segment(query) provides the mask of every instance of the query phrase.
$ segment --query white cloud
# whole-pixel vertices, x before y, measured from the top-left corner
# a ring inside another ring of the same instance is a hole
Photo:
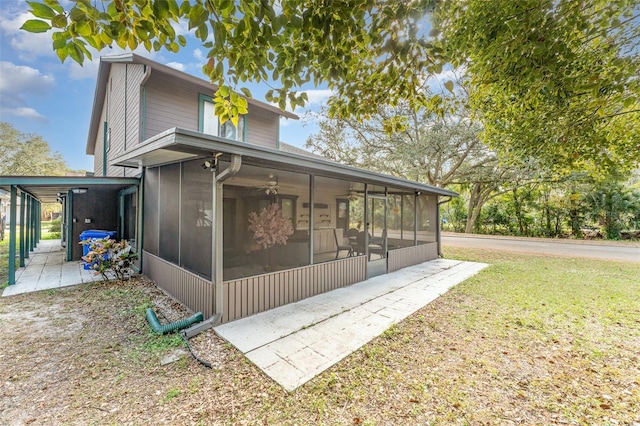
[[[166,65],[170,67],[178,70],[184,72],[186,68],[184,64],[177,62],[168,62]]]
[[[459,81],[461,76],[465,74],[465,67],[460,67],[462,68],[444,70],[444,71],[438,74],[429,76],[426,81],[426,84],[432,92],[439,93],[444,92],[448,92],[444,85],[447,81],[451,81],[455,83]]]
[[[53,76],[49,74],[43,74],[38,70],[29,66],[17,65],[11,62],[5,61],[0,61],[0,72],[3,76],[0,80],[0,94],[3,100],[3,104],[15,107],[25,105],[25,95],[46,95],[55,85],[55,80]]]
[[[193,51],[193,55],[195,59],[202,63],[206,62],[206,58],[204,54],[201,49],[197,48]]]
[[[69,62],[69,77],[75,80],[90,79],[94,79],[97,77],[100,60],[100,55],[92,49],[92,60],[86,58],[82,66],[77,63],[71,59],[69,57],[66,62]]]
[[[26,2],[20,11],[10,7],[4,7],[0,8],[0,29],[4,37],[8,38],[10,45],[17,51],[20,58],[25,61],[32,62],[41,56],[54,57],[56,56],[53,50],[50,33],[30,33],[20,29],[24,22],[34,17],[24,9]]]
[[[29,66],[17,65],[11,62],[5,61],[0,61],[0,73],[3,77],[0,80],[0,99],[2,99],[2,114],[31,119],[43,122],[47,121],[46,117],[38,112],[33,108],[29,107],[27,100],[35,95],[40,96],[45,96],[55,87],[55,80],[53,76],[49,74],[43,74],[38,70]]]
[[[17,117],[26,118],[42,122],[48,122],[48,119],[43,115],[38,112],[35,109],[28,107],[6,108],[2,107],[0,111],[2,111],[3,115],[9,115]]]
[[[306,90],[305,92],[308,97],[308,106],[315,105],[324,105],[327,101],[334,93],[332,90],[326,89],[313,89],[311,90]]]

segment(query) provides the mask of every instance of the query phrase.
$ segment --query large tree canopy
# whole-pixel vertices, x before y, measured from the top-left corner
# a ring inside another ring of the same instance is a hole
[[[640,9],[638,0],[528,0],[506,1],[459,0],[442,2],[434,17],[434,24],[438,31],[438,42],[455,68],[464,68],[467,79],[470,106],[485,127],[484,139],[505,158],[536,157],[565,166],[618,168],[633,166],[640,158],[640,55]]]
[[[215,100],[217,113],[223,122],[229,118],[237,121],[237,114],[246,111],[246,102],[237,93],[250,96],[250,91],[241,85],[246,82],[271,82],[278,85],[265,96],[285,109],[287,102],[293,107],[306,103],[306,94],[295,91],[305,83],[324,84],[337,92],[335,112],[362,114],[375,111],[378,104],[395,103],[401,98],[417,104],[425,100],[420,89],[427,73],[441,69],[441,61],[432,56],[439,56],[426,41],[424,30],[426,24],[425,11],[431,0],[397,1],[352,0],[343,2],[287,0],[184,0],[179,5],[177,0],[121,0],[99,1],[79,0],[67,11],[56,0],[28,1],[35,19],[25,22],[23,29],[33,32],[43,32],[53,29],[53,46],[62,61],[69,57],[81,64],[90,55],[87,44],[98,50],[113,45],[133,49],[142,44],[149,51],[165,49],[176,53],[186,42],[185,37],[177,34],[173,26],[181,19],[185,20],[208,51],[208,61],[202,69],[219,88]]]
[[[22,28],[33,33],[53,30],[53,46],[62,61],[69,57],[81,64],[90,55],[88,45],[98,50],[113,45],[133,49],[141,45],[150,50],[178,51],[187,41],[173,29],[178,20],[186,20],[209,53],[202,70],[219,87],[215,97],[216,111],[221,120],[237,120],[237,115],[246,111],[246,100],[238,94],[250,95],[245,82],[266,82],[274,87],[265,97],[281,107],[303,105],[307,96],[298,90],[305,84],[326,85],[335,92],[328,111],[334,116],[365,119],[377,112],[380,105],[396,106],[404,102],[408,107],[438,110],[442,99],[438,94],[430,96],[423,89],[429,78],[449,64],[466,71],[469,83],[470,105],[485,128],[484,141],[511,158],[534,156],[566,165],[598,168],[603,166],[626,167],[638,162],[640,89],[638,49],[640,45],[639,0],[360,0],[338,1],[314,0],[146,0],[78,0],[66,11],[57,0],[28,1],[35,19],[27,20]],[[402,129],[402,122],[385,122],[386,131]],[[433,22],[433,38],[427,33],[429,13]],[[453,90],[453,83],[445,82],[446,89]]]
[[[0,122],[0,175],[15,175],[48,176],[64,175],[67,169],[67,166],[62,156],[59,152],[52,152],[48,143],[41,138],[43,137],[33,134],[25,134],[14,128],[11,124],[4,122]]]

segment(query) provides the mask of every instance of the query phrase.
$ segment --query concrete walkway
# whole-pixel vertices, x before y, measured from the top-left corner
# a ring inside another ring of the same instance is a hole
[[[392,325],[401,321],[447,291],[452,287],[477,273],[488,265],[454,260],[438,259],[381,276],[242,319],[215,327],[216,333],[239,349],[247,358],[288,391],[292,391],[381,334]]]
[[[69,262],[65,261],[66,253],[65,248],[61,246],[61,240],[41,240],[25,261],[25,267],[16,269],[16,284],[6,287],[2,294],[3,297],[37,291],[65,287],[95,281],[100,281],[103,277],[94,275],[92,270],[84,270],[80,262],[75,261]]]

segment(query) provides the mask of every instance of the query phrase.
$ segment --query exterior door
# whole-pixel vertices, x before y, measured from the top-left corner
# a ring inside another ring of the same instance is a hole
[[[120,191],[119,196],[119,238],[122,239],[127,240],[136,252],[140,253],[138,245],[138,187],[133,187]],[[140,257],[133,262],[134,266],[139,269],[140,263]]]
[[[367,248],[368,263],[367,268],[367,278],[387,273],[387,200],[386,196],[368,194],[367,201]]]

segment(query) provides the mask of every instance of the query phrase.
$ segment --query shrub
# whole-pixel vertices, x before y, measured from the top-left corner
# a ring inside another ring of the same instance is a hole
[[[80,242],[81,245],[90,247],[87,255],[83,256],[82,260],[90,264],[90,269],[94,270],[96,275],[101,274],[103,278],[108,281],[110,273],[121,282],[130,278],[131,274],[131,262],[138,258],[138,254],[134,252],[132,247],[127,240],[116,241],[108,238],[102,239],[88,239]]]

